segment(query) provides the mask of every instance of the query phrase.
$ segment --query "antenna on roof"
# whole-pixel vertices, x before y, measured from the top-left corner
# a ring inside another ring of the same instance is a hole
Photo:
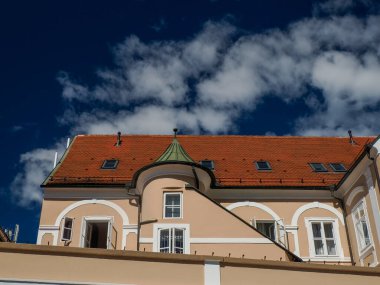
[[[54,160],[54,164],[53,168],[55,168],[57,164],[58,154],[58,152],[55,152]]]
[[[122,145],[121,144],[121,134],[120,130],[117,134],[117,141],[115,145],[118,146]]]
[[[178,130],[178,128],[174,128],[173,130],[174,134],[174,138],[176,138]]]
[[[356,143],[353,138],[352,131],[350,130],[348,130],[349,138],[351,144],[356,144]]]

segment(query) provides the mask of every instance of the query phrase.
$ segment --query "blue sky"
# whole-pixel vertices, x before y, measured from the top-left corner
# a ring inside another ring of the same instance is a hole
[[[11,1],[0,4],[0,91],[1,97],[0,116],[2,155],[0,190],[0,225],[8,228],[20,223],[20,241],[34,243],[36,238],[42,193],[39,185],[52,169],[55,151],[63,152],[66,139],[80,133],[153,133],[157,134],[170,133],[173,127],[179,127],[182,134],[302,135],[331,136],[346,136],[348,128],[356,135],[379,135],[380,95],[380,19],[378,1],[363,0],[293,1],[270,0],[262,1],[151,1],[137,0],[132,1]]]

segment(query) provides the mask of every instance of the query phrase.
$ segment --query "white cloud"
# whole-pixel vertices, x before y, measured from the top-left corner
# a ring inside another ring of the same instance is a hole
[[[19,162],[23,167],[22,171],[17,174],[10,187],[14,201],[21,206],[28,207],[41,202],[42,198],[42,193],[40,186],[50,172],[53,168],[55,152],[55,149],[35,149],[35,150],[22,154]],[[63,149],[57,145],[57,151],[59,149],[62,154]]]

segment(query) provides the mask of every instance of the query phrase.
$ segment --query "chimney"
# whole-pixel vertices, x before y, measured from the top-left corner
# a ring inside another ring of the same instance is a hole
[[[356,143],[353,138],[352,131],[350,130],[348,130],[350,144],[355,145],[353,144],[357,144]]]
[[[121,134],[120,130],[117,134],[117,141],[115,145],[116,146],[120,146],[121,144]]]

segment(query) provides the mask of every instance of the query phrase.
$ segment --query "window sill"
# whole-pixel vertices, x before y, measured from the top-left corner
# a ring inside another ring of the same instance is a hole
[[[326,261],[331,262],[351,262],[351,260],[349,257],[331,256],[317,256],[319,257],[311,256],[307,256],[305,257],[300,257],[305,261],[309,261],[307,260],[318,262]]]
[[[373,245],[371,244],[368,245],[363,249],[359,251],[359,258],[362,259],[363,259],[371,253],[374,249]]]

